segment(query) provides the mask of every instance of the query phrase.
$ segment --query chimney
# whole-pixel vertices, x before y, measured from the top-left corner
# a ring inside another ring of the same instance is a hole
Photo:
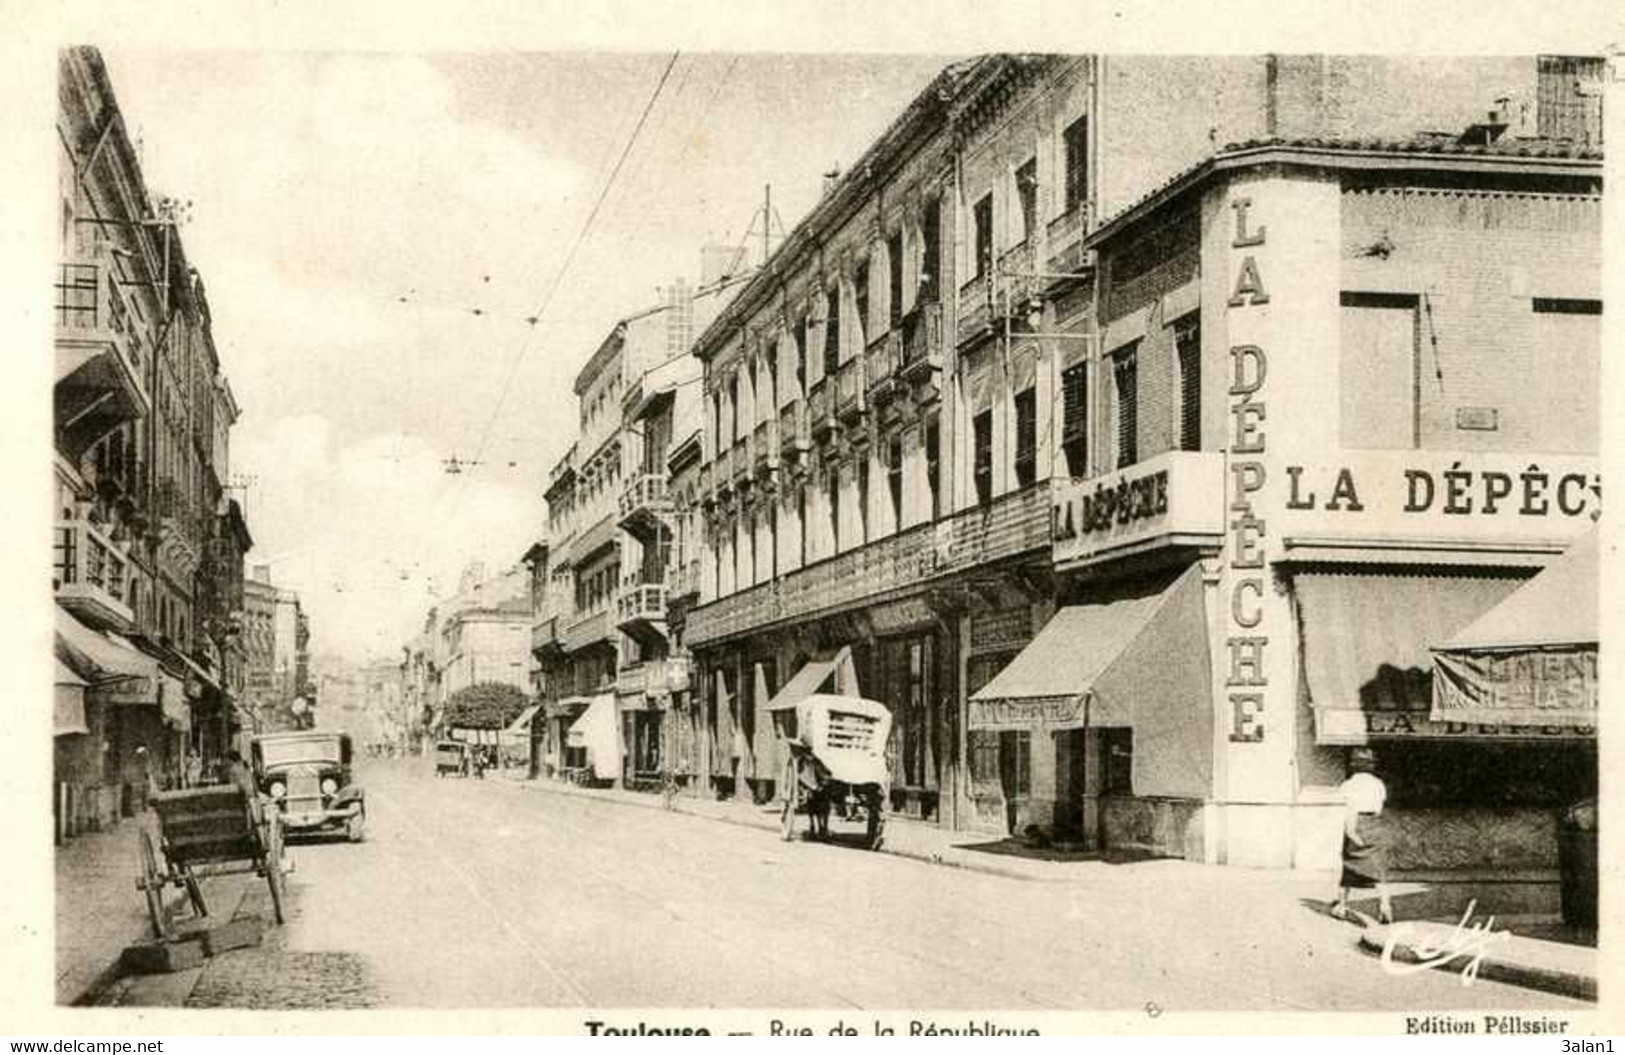
[[[822,184],[821,197],[826,198],[833,193],[840,180],[841,172],[839,165],[836,165],[822,174]]]

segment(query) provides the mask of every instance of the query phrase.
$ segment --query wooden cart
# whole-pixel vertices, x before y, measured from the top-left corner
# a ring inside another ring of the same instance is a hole
[[[885,705],[869,699],[814,693],[786,706],[771,709],[778,737],[785,746],[786,761],[782,781],[781,835],[786,841],[793,840],[797,814],[808,816],[811,837],[829,840],[831,815],[862,824],[862,845],[879,850],[884,840],[885,792],[891,783],[885,753],[891,730],[892,717]]]
[[[144,892],[155,937],[169,937],[162,896],[165,885],[184,890],[197,917],[209,916],[200,880],[213,876],[252,873],[265,877],[270,890],[275,923],[284,923],[285,873],[283,834],[277,811],[261,811],[257,800],[236,784],[227,784],[158,793],[151,800],[156,813],[158,832],[156,845],[151,831],[141,832],[141,859],[137,887]]]

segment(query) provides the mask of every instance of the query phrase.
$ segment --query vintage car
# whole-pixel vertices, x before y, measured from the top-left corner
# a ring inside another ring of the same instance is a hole
[[[351,764],[353,749],[349,735],[339,732],[310,730],[264,734],[253,738],[251,750],[255,784],[261,794],[273,802],[289,835],[341,832],[357,843],[364,837],[365,805],[363,789],[353,783]]]
[[[473,775],[483,777],[483,771],[477,764],[474,745],[459,740],[442,740],[435,745],[436,777],[443,777],[448,775],[466,777]]]

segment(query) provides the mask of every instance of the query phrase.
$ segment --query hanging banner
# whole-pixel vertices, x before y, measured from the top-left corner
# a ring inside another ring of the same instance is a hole
[[[1598,706],[1597,653],[1595,648],[1504,652],[1434,652],[1433,706],[1430,717],[1436,721],[1498,725],[1596,727]]]

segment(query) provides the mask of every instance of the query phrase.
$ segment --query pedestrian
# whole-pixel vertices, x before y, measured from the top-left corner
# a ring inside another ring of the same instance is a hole
[[[203,768],[202,760],[196,748],[190,748],[187,753],[184,765],[183,778],[183,787],[194,788],[200,786],[202,780]]]
[[[151,753],[144,744],[136,748],[134,753],[142,768],[144,783],[144,805],[149,804],[162,788]]]
[[[1336,919],[1351,919],[1349,904],[1351,890],[1372,889],[1377,894],[1379,905],[1378,920],[1385,925],[1394,922],[1387,882],[1385,848],[1371,821],[1383,812],[1387,795],[1386,785],[1375,773],[1375,755],[1369,748],[1360,747],[1351,750],[1348,762],[1350,775],[1340,787],[1344,808],[1344,832],[1342,846],[1342,866],[1339,895],[1330,912]]]

